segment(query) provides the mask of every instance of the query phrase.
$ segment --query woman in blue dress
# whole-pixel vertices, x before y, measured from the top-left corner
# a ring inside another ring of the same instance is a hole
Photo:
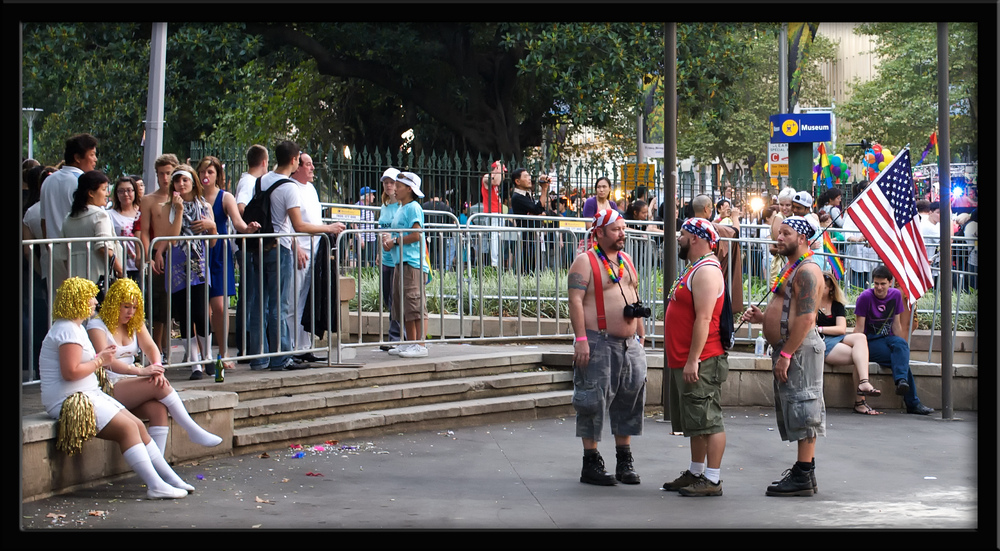
[[[236,296],[236,282],[233,253],[234,249],[232,240],[220,238],[215,240],[209,249],[209,270],[210,274],[209,301],[212,331],[219,355],[226,358],[227,344],[227,312],[226,297]],[[204,199],[211,205],[219,236],[230,234],[227,219],[231,221],[234,229],[240,233],[252,233],[260,228],[257,222],[246,224],[241,217],[235,197],[225,189],[225,174],[220,160],[213,156],[206,156],[199,163],[196,169],[204,190]],[[205,370],[208,375],[214,374],[214,365]],[[224,366],[228,369],[233,367],[232,362],[225,362]]]

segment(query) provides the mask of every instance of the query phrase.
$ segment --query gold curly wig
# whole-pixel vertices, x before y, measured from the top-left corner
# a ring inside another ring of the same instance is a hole
[[[122,278],[115,281],[107,291],[99,312],[99,316],[109,330],[114,331],[119,325],[120,308],[123,303],[133,303],[136,307],[136,312],[126,325],[127,334],[130,338],[140,329],[144,321],[144,310],[142,293],[135,281],[128,278]]]
[[[53,319],[88,319],[90,315],[90,300],[98,295],[98,286],[90,280],[78,277],[72,277],[65,280],[56,291],[53,309]]]

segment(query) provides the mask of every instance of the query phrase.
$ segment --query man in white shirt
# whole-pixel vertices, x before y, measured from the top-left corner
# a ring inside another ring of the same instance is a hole
[[[246,155],[247,161],[247,171],[242,174],[237,185],[236,198],[239,210],[242,216],[246,206],[250,201],[254,194],[254,188],[256,180],[268,172],[267,168],[268,162],[268,153],[266,148],[262,145],[254,144],[248,150]]]
[[[48,176],[40,192],[41,229],[43,238],[54,239],[63,237],[62,228],[65,218],[70,212],[73,201],[73,195],[77,188],[79,176],[96,168],[97,160],[96,150],[99,140],[88,134],[79,134],[73,136],[66,141],[63,167],[58,171]],[[52,273],[51,284],[54,292],[68,276],[67,262],[68,252],[65,246],[55,245],[52,250],[51,265]]]
[[[292,288],[295,259],[292,250],[292,235],[277,237],[277,242],[248,242],[247,260],[248,306],[248,354],[264,354],[262,338],[263,332],[260,322],[263,311],[268,353],[292,351],[287,320],[288,312],[292,311]],[[345,229],[344,224],[338,223],[323,225],[306,222],[303,218],[298,186],[290,176],[299,168],[300,149],[294,142],[285,141],[278,144],[275,151],[278,167],[261,177],[261,192],[277,186],[270,194],[271,219],[274,233],[289,234],[294,232],[338,234]],[[273,372],[295,367],[295,363],[290,355],[276,355],[269,357],[251,359],[250,366],[252,370],[261,370],[269,367]],[[258,289],[256,283],[261,277],[262,271],[263,287]]]
[[[299,351],[312,348],[312,335],[302,327],[301,320],[306,309],[314,306],[307,304],[310,289],[315,255],[322,240],[317,237],[300,236],[294,240],[294,254],[296,259],[295,284],[293,291],[297,299],[293,308],[289,309],[287,320],[293,349]],[[314,164],[309,154],[301,153],[299,163],[299,167],[291,176],[296,183],[300,198],[302,220],[310,224],[322,224],[322,210],[317,191],[312,183],[314,175]],[[294,359],[304,361],[317,361],[321,360],[311,353],[303,353],[294,355]],[[317,303],[314,308],[322,308]]]
[[[921,216],[921,221],[919,226],[925,245],[928,258],[933,268],[934,275],[938,275],[938,269],[940,262],[938,247],[940,242],[941,233],[940,220],[940,204],[937,200],[929,204],[928,211]]]
[[[237,205],[241,216],[254,194],[256,180],[268,172],[267,168],[268,162],[268,152],[265,146],[254,144],[248,150],[246,154],[247,166],[247,171],[242,174],[237,184],[236,193]],[[241,276],[240,284],[240,294],[245,296],[238,297],[236,311],[236,335],[246,335],[246,318],[245,314],[246,294],[243,290],[248,288],[246,278]],[[245,276],[243,256],[239,251],[245,241],[238,240],[234,254],[240,275]],[[243,338],[238,336],[236,345],[238,349],[238,355],[243,355]]]

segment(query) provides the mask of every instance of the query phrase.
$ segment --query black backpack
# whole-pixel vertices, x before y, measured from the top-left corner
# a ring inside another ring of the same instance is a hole
[[[256,180],[255,187],[255,193],[251,200],[246,206],[242,215],[244,222],[248,223],[253,222],[257,222],[260,226],[259,233],[263,234],[274,233],[274,227],[272,221],[272,214],[270,196],[273,191],[282,184],[293,182],[293,180],[286,178],[280,179],[273,184],[265,191],[261,191],[261,177]],[[276,238],[272,237],[262,238],[265,246],[269,247],[274,244]]]

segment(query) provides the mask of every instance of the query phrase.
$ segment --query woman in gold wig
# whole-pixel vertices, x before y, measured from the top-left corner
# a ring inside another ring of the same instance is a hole
[[[144,324],[144,310],[141,290],[133,280],[125,278],[115,281],[108,290],[98,316],[89,320],[87,324],[88,335],[95,349],[104,349],[108,344],[116,346],[114,357],[106,366],[108,377],[114,385],[113,396],[133,414],[149,420],[148,433],[161,451],[165,453],[169,425],[167,412],[186,431],[193,442],[205,446],[214,446],[222,443],[222,438],[203,429],[190,417],[181,400],[164,375],[160,353]],[[148,364],[144,367],[134,362],[140,350]]]
[[[70,454],[80,451],[84,441],[93,436],[118,443],[125,460],[146,484],[148,499],[182,498],[195,489],[183,481],[170,467],[140,421],[121,404],[101,390],[99,380],[104,375],[103,366],[112,361],[117,347],[109,345],[97,353],[91,343],[83,324],[95,311],[98,288],[92,281],[72,276],[61,283],[55,294],[53,312],[53,324],[43,341],[39,362],[42,403],[49,416],[59,420],[58,448]]]

